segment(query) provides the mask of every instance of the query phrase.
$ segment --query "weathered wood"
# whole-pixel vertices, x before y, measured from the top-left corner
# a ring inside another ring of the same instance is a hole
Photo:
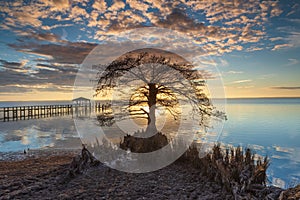
[[[98,166],[100,163],[100,161],[95,158],[88,150],[85,146],[86,145],[82,145],[83,147],[81,153],[81,155],[76,155],[78,156],[74,157],[70,165],[69,169],[67,173],[64,181],[66,181],[74,177],[79,174],[81,174],[90,167],[93,166]]]
[[[86,114],[94,109],[96,113],[103,112],[104,112],[110,107],[106,105],[102,106],[105,104],[100,105],[100,103],[95,103],[94,107],[86,105],[86,106],[75,105],[71,104],[59,105],[46,105],[26,106],[4,107],[0,107],[0,118],[3,122],[30,119],[35,119],[39,118],[56,116],[71,115],[75,114],[78,115],[78,112],[83,112]]]

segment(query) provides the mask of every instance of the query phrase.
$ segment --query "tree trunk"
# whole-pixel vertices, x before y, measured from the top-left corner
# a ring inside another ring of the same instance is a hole
[[[148,84],[149,88],[149,93],[148,104],[149,110],[148,121],[148,125],[146,130],[146,134],[150,136],[154,135],[157,133],[156,122],[155,109],[156,111],[156,101],[158,90],[155,83],[150,83]]]

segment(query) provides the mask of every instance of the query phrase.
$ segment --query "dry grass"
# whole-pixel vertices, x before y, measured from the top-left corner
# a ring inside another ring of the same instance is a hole
[[[178,161],[181,162],[189,162],[195,167],[200,169],[203,175],[207,176],[211,180],[213,180],[223,185],[227,190],[232,192],[234,196],[249,196],[250,193],[251,199],[255,199],[255,196],[259,196],[259,198],[263,195],[261,190],[265,190],[266,186],[267,176],[266,172],[269,166],[269,161],[268,156],[262,159],[254,160],[255,156],[248,147],[244,152],[241,147],[239,147],[228,149],[222,149],[219,144],[213,147],[212,152],[208,154],[203,158],[199,158],[199,152],[196,146],[192,145],[188,150]]]

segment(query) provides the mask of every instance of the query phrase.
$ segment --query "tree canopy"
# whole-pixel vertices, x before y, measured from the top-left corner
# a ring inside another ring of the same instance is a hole
[[[181,57],[166,51],[151,49],[140,49],[126,54],[118,58],[106,66],[104,71],[99,72],[97,80],[96,95],[105,95],[107,91],[117,88],[127,95],[130,93],[128,104],[123,107],[130,112],[130,116],[135,118],[146,118],[148,122],[147,131],[156,131],[156,119],[155,112],[158,106],[162,106],[166,110],[173,116],[175,120],[180,116],[179,101],[185,99],[193,108],[193,113],[197,114],[201,116],[200,124],[206,126],[205,120],[207,117],[214,116],[222,117],[224,113],[216,112],[205,90],[206,85],[201,71],[195,69],[193,65]],[[132,86],[133,90],[127,90],[124,88]]]

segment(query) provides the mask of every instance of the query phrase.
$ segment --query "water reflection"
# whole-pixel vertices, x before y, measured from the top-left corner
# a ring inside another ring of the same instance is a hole
[[[0,151],[3,152],[18,151],[22,151],[27,148],[34,149],[46,147],[69,148],[80,148],[80,141],[77,134],[72,117],[68,116],[62,116],[55,118],[48,118],[32,120],[21,121],[7,122],[0,123]],[[69,142],[65,142],[66,139]]]
[[[279,102],[279,100],[256,101],[252,100],[229,100],[227,107],[227,114],[228,118],[221,136],[219,140],[225,146],[235,146],[239,145],[253,149],[256,153],[262,156],[268,155],[271,159],[271,164],[268,173],[270,182],[275,185],[282,187],[288,187],[300,182],[300,101],[292,99]],[[0,152],[17,151],[22,151],[27,148],[40,148],[48,146],[63,148],[81,147],[81,142],[75,128],[74,122],[71,116],[63,116],[54,118],[46,118],[13,122],[0,123]],[[108,129],[112,130],[109,136],[115,144],[120,140],[117,129],[111,129],[111,127],[102,127],[106,133]],[[198,136],[194,139],[200,142],[204,140],[210,140],[202,131],[198,131]],[[174,124],[168,121],[164,124],[169,131]],[[219,133],[211,132],[211,140]],[[84,115],[80,119],[85,120]]]
[[[300,175],[299,177],[300,166],[300,99],[255,99],[253,100],[229,100],[227,107],[228,120],[225,124],[223,133],[220,139],[221,142],[226,144],[239,145],[252,148],[260,155],[268,155],[271,159],[271,164],[268,173],[270,181],[273,185],[288,187],[292,182],[296,182],[300,183]]]

